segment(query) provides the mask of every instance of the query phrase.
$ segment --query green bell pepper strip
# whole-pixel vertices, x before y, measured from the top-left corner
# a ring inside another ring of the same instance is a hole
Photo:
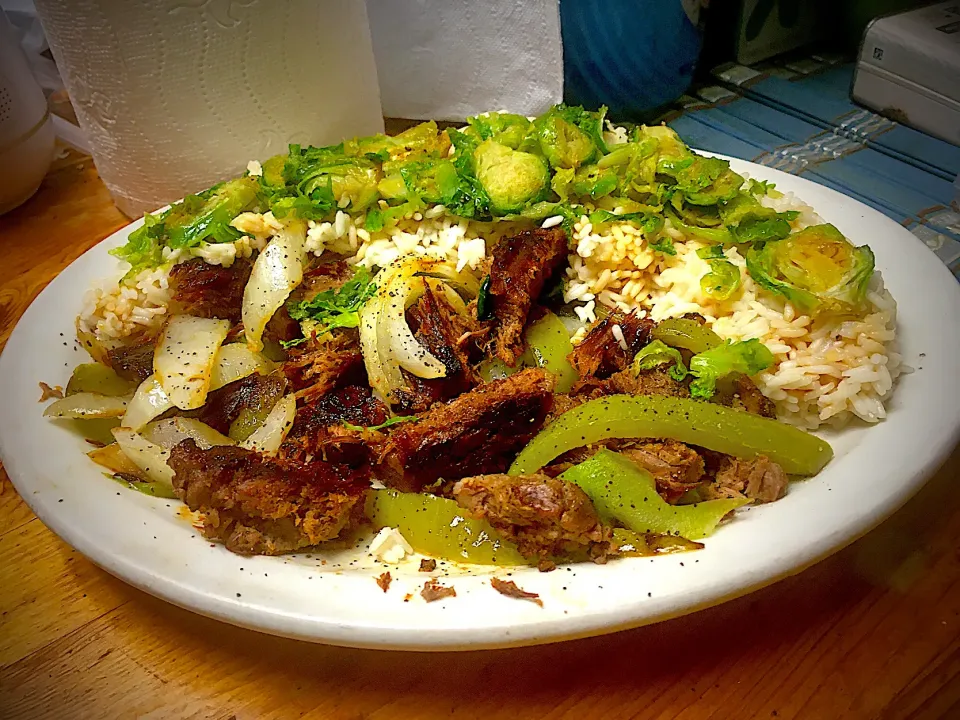
[[[701,539],[711,534],[722,518],[735,509],[749,502],[746,498],[719,499],[692,505],[674,506],[664,501],[656,491],[655,483],[651,475],[623,456],[604,449],[589,459],[565,471],[559,478],[577,484],[590,498],[602,521],[607,523],[616,522],[637,533],[653,533],[677,535],[690,540]]]
[[[532,564],[519,553],[514,544],[504,538],[486,521],[469,517],[457,503],[448,499],[426,494],[397,492],[393,490],[371,490],[365,509],[375,528],[396,527],[416,552],[436,558],[458,562],[507,566]]]
[[[721,338],[709,328],[694,319],[686,318],[675,318],[661,321],[651,332],[651,339],[659,340],[671,347],[688,350],[696,355],[723,344]]]
[[[556,392],[568,392],[579,376],[566,357],[573,351],[572,343],[562,320],[553,313],[549,312],[525,330],[526,349],[519,359],[517,366],[512,368],[496,358],[487,359],[479,366],[478,371],[484,382],[490,382],[510,376],[524,367],[533,367],[545,369],[557,377]]]
[[[509,469],[511,475],[531,474],[569,450],[612,438],[668,438],[744,458],[764,455],[780,465],[787,474],[816,475],[834,455],[830,445],[815,436],[781,422],[709,402],[674,397],[613,395],[589,401],[561,415],[541,431],[519,454]]]
[[[557,377],[556,392],[564,393],[569,391],[578,378],[578,373],[566,358],[573,350],[573,346],[563,321],[552,312],[549,312],[529,327],[526,332],[526,340],[527,348],[521,359],[524,365],[545,369]]]
[[[522,369],[521,363],[514,367],[510,367],[498,358],[486,358],[477,368],[478,373],[484,382],[491,382],[508,377]]]

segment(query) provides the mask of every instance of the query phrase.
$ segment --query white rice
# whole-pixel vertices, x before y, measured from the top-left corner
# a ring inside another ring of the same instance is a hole
[[[677,253],[674,257],[651,250],[640,229],[628,223],[606,223],[596,229],[585,215],[575,222],[564,296],[584,326],[572,338],[578,342],[603,308],[618,308],[626,312],[637,310],[657,321],[698,312],[721,337],[738,340],[758,338],[775,354],[776,366],[754,378],[764,394],[775,402],[780,419],[811,430],[824,425],[839,427],[856,418],[875,423],[885,416],[884,402],[891,394],[896,377],[907,370],[896,350],[896,306],[877,273],[871,283],[865,311],[858,316],[821,315],[815,319],[801,313],[782,298],[760,290],[744,271],[742,288],[727,301],[717,302],[702,292],[700,281],[710,266],[695,253],[705,245],[666,223],[665,232],[674,240]],[[339,210],[332,222],[309,222],[307,250],[318,256],[329,250],[349,257],[347,262],[368,267],[385,266],[402,255],[413,254],[453,262],[459,270],[477,270],[496,241],[517,231],[513,223],[481,223],[448,216],[441,205],[405,217],[392,229],[370,232],[345,212]],[[187,252],[166,253],[166,265],[88,292],[79,321],[80,327],[108,342],[139,334],[156,334],[162,325],[170,298],[169,268],[194,254],[208,261],[227,265],[234,260],[212,245]],[[246,214],[234,224],[251,234],[238,243],[235,256],[249,256],[255,248],[259,250],[279,225],[270,215]],[[779,211],[798,210],[795,229],[822,222],[813,210],[788,193],[776,199],[764,196],[762,203]],[[735,247],[724,250],[728,260],[743,269],[746,263]],[[562,218],[545,219],[543,227],[555,226]]]
[[[585,323],[594,321],[598,304],[628,312],[637,308],[656,321],[699,312],[721,338],[739,340],[757,338],[775,354],[775,368],[754,378],[764,394],[775,402],[780,419],[811,430],[824,425],[841,427],[855,417],[873,423],[885,417],[884,401],[889,397],[897,377],[906,370],[896,349],[896,303],[884,288],[879,272],[871,280],[865,311],[859,315],[822,315],[815,318],[799,313],[788,301],[759,289],[745,271],[745,260],[734,247],[725,249],[727,260],[744,270],[742,287],[731,299],[719,303],[702,292],[700,279],[710,268],[695,252],[705,245],[667,224],[666,231],[675,241],[676,257],[653,252],[647,245],[641,230],[627,223],[610,223],[596,230],[585,215],[574,225],[575,254],[571,255],[565,301],[579,303],[576,312]],[[780,211],[795,209],[800,213],[793,224],[796,230],[822,221],[811,208],[787,194],[779,198],[763,198],[763,203]],[[586,333],[584,328],[574,336],[575,343]]]

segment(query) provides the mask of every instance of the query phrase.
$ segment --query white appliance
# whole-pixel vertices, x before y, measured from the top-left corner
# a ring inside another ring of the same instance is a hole
[[[954,1],[940,3],[903,13],[877,18],[867,26],[861,46],[851,92],[854,100],[892,119],[960,146],[960,3]]]
[[[6,213],[22,204],[36,192],[53,158],[55,135],[47,103],[42,90],[34,78],[17,36],[2,10],[0,10],[0,169],[0,214]]]

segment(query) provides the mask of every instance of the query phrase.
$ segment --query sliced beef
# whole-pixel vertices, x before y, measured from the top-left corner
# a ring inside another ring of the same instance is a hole
[[[524,230],[515,236],[504,240],[495,247],[489,287],[496,322],[493,339],[495,355],[512,368],[524,350],[523,333],[531,307],[541,293],[546,283],[567,257],[568,247],[566,234],[560,227],[548,229]]]
[[[363,386],[348,386],[333,390],[315,401],[298,409],[294,423],[281,448],[280,456],[308,462],[316,458],[326,461],[341,463],[354,467],[370,466],[377,459],[383,438],[379,433],[348,428],[346,424],[363,428],[379,425],[388,419],[389,411],[383,403],[372,396],[370,388]]]
[[[355,472],[343,467],[325,463],[303,464],[274,460],[234,446],[219,446],[203,450],[191,439],[186,439],[171,450],[169,462],[175,473],[173,481],[175,491],[191,510],[204,513],[204,537],[223,542],[230,551],[240,554],[276,555],[303,549],[334,538],[358,519],[362,510],[365,480]]]
[[[672,378],[666,369],[656,368],[635,375],[630,367],[602,380],[590,377],[577,382],[571,390],[572,395],[589,399],[617,394],[640,395],[656,395],[685,398],[690,396],[687,385]]]
[[[675,503],[686,491],[700,486],[704,480],[705,466],[704,459],[696,449],[682,443],[669,439],[611,439],[566,452],[542,471],[546,474],[554,477],[561,474],[569,468],[590,458],[599,450],[605,448],[621,454],[651,474],[655,481],[658,493],[668,502]]]
[[[765,456],[760,456],[750,459],[746,459],[717,454],[713,454],[712,462],[711,475],[715,472],[713,482],[702,487],[700,493],[706,499],[744,496],[761,503],[772,502],[781,498],[786,492],[789,478],[780,466]]]
[[[676,502],[685,492],[698,486],[702,481],[705,467],[703,458],[692,448],[682,443],[668,439],[661,440],[646,440],[629,442],[619,452],[652,475],[656,483],[658,492],[668,503]]]
[[[635,312],[627,315],[619,311],[615,311],[596,323],[568,357],[582,379],[590,377],[606,378],[613,373],[627,369],[638,351],[649,342],[650,332],[655,325],[653,321],[639,317]]]
[[[153,372],[153,360],[155,347],[153,343],[144,343],[128,347],[118,347],[107,351],[107,361],[111,368],[123,379],[139,383],[147,379]]]
[[[712,401],[737,409],[770,418],[776,418],[776,407],[774,402],[765,397],[750,377],[738,373],[732,379],[719,382],[717,386],[717,392]]]
[[[209,264],[200,258],[193,258],[173,267],[170,274],[170,286],[172,291],[171,314],[187,314],[201,317],[227,319],[235,323],[240,322],[243,293],[252,269],[252,262],[248,259],[238,258],[228,267]]]
[[[258,418],[262,420],[284,394],[287,384],[285,378],[280,374],[262,375],[254,373],[208,394],[206,404],[196,412],[196,417],[220,432],[226,434],[234,422],[243,414],[251,426],[255,425]]]
[[[491,474],[462,479],[453,486],[452,497],[473,517],[483,519],[516,543],[522,555],[539,561],[542,570],[553,568],[555,559],[580,555],[601,557],[605,554],[610,535],[608,529],[602,525],[591,502],[585,493],[575,484],[541,474],[522,476]]]
[[[332,332],[330,337],[320,341],[312,337],[301,345],[292,347],[288,352],[289,356],[282,369],[299,398],[308,404],[335,388],[351,384],[366,384],[366,376],[357,331],[352,329],[337,329]]]
[[[458,314],[445,298],[428,288],[424,294],[407,312],[407,322],[419,343],[444,364],[446,374],[443,378],[424,379],[404,371],[407,387],[397,391],[397,405],[400,412],[417,413],[425,411],[436,402],[453,398],[474,387],[479,380],[470,366],[469,354],[461,342],[464,332],[456,320]]]
[[[378,473],[385,484],[409,491],[417,491],[439,479],[452,480],[472,475],[505,471],[517,453],[539,430],[552,405],[555,376],[538,369],[527,369],[501,380],[484,384],[447,404],[437,404],[417,422],[398,425],[391,434],[383,455]]]

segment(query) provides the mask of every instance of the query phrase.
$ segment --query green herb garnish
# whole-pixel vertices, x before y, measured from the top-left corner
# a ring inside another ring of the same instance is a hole
[[[292,319],[302,322],[308,320],[316,323],[318,331],[323,332],[338,328],[355,328],[359,326],[359,310],[373,295],[377,289],[369,270],[362,266],[358,266],[353,277],[340,287],[319,293],[311,299],[296,303],[288,304],[288,311]],[[290,341],[288,347],[301,341]]]

